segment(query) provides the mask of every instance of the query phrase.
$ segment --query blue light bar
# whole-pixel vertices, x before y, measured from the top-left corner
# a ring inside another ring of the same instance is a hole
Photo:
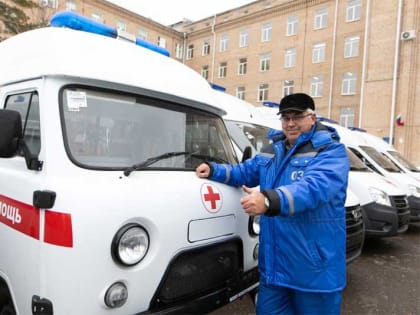
[[[340,124],[336,121],[322,116],[317,116],[317,120],[322,122],[322,121],[331,123],[339,125],[337,124]]]
[[[226,91],[226,88],[222,86],[212,83],[210,83],[211,87],[216,90],[224,92]]]
[[[272,107],[272,108],[277,107],[277,108],[279,107],[279,103],[268,101],[264,101],[263,104],[263,106]]]
[[[353,127],[348,127],[348,129],[356,131],[365,132],[367,132],[367,130],[357,127],[351,126]]]
[[[65,27],[101,35],[113,38],[119,37],[118,31],[117,29],[104,24],[85,17],[76,13],[67,11],[63,11],[55,14],[51,19],[49,25],[55,27]],[[159,46],[143,40],[139,38],[135,38],[135,43],[139,46],[146,48],[153,51],[169,57],[169,51]]]

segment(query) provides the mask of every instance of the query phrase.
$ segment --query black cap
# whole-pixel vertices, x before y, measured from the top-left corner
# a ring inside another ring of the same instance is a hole
[[[293,93],[295,94],[290,94],[286,96],[281,99],[279,107],[279,112],[276,114],[281,114],[282,112],[289,111],[296,111],[303,112],[307,110],[308,109],[315,110],[315,105],[313,100],[312,97],[304,93]]]

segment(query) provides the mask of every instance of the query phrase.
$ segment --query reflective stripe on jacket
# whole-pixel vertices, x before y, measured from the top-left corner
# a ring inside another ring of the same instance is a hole
[[[346,286],[346,248],[345,203],[349,164],[344,145],[338,142],[339,137],[333,128],[316,123],[310,131],[300,135],[293,147],[286,152],[283,133],[279,131],[273,137],[273,154],[262,153],[238,165],[226,165],[211,163],[213,170],[211,179],[234,186],[245,185],[251,187],[260,186],[260,190],[275,196],[280,208],[280,214],[272,217],[262,215],[260,221],[261,231],[260,236],[259,265],[261,280],[266,284],[283,286],[311,292],[331,292],[341,290]]]

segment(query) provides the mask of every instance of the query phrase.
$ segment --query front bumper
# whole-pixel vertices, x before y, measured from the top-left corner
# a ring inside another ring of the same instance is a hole
[[[214,310],[234,301],[242,296],[255,290],[257,290],[259,283],[259,276],[258,269],[254,268],[248,272],[243,274],[239,280],[231,283],[227,283],[225,287],[210,293],[182,303],[172,305],[166,308],[158,309],[152,309],[135,315],[158,314],[205,314],[214,311]]]
[[[375,202],[373,202],[362,206],[364,224],[365,226],[365,233],[366,237],[387,237],[396,235],[398,231],[398,217],[396,209],[391,207],[382,205]]]
[[[180,253],[172,259],[150,303],[147,311],[139,314],[163,314],[176,313],[180,314],[191,313],[204,313],[209,312],[224,305],[257,288],[259,279],[259,272],[256,266],[244,272],[243,267],[243,245],[241,239],[232,239],[227,241],[198,248],[190,249]]]
[[[408,199],[408,204],[410,211],[410,222],[420,222],[420,198],[414,196],[410,196],[406,199]]]

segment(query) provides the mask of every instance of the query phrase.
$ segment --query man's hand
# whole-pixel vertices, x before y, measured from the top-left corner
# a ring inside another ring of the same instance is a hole
[[[207,164],[205,163],[201,163],[196,169],[196,175],[201,178],[208,178],[210,174],[210,166]]]
[[[251,216],[259,215],[265,213],[267,210],[264,201],[265,196],[260,192],[243,185],[242,188],[245,193],[247,193],[247,195],[241,198],[240,202],[245,212]]]

